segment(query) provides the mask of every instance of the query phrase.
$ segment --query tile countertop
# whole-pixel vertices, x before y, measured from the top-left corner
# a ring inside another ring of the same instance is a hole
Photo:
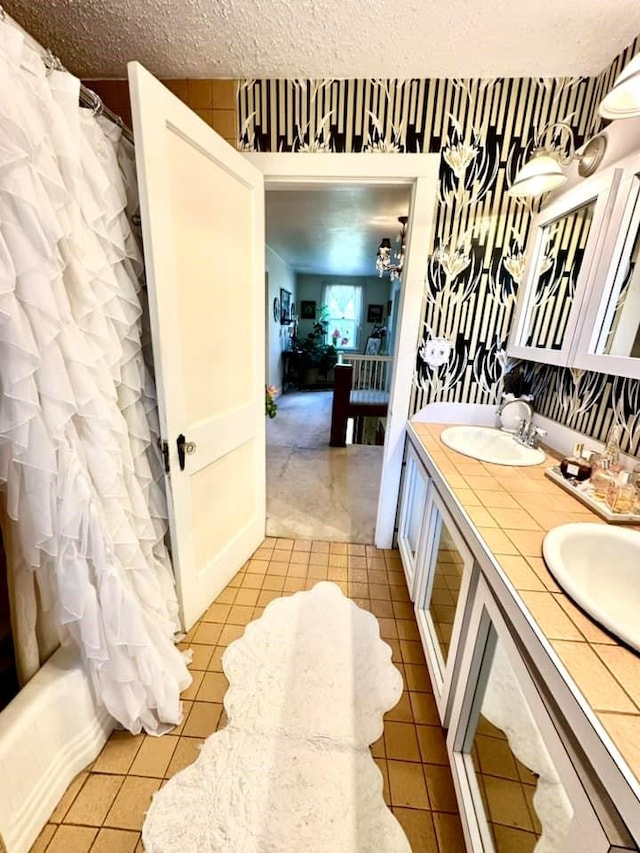
[[[557,454],[545,447],[548,457],[543,464],[529,467],[510,467],[478,461],[449,449],[438,438],[448,424],[409,422],[408,434],[414,444],[424,449],[451,492],[475,527],[478,537],[513,586],[543,636],[553,649],[635,777],[637,786],[640,782],[640,656],[620,644],[578,609],[555,582],[542,559],[542,542],[546,532],[559,525],[570,522],[606,522],[547,478],[543,472],[558,460]]]

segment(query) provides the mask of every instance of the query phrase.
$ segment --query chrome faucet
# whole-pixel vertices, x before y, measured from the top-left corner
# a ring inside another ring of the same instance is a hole
[[[517,432],[514,437],[517,442],[523,445],[534,449],[538,447],[540,438],[547,436],[547,431],[535,425],[532,420],[522,418]]]

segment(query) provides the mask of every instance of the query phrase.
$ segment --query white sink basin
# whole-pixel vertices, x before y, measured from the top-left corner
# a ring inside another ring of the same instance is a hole
[[[441,434],[441,440],[448,447],[462,454],[483,461],[502,465],[517,466],[530,466],[542,463],[546,459],[543,450],[527,447],[518,443],[512,434],[494,428],[464,425],[448,427]]]
[[[543,550],[545,562],[561,587],[587,612],[599,623],[636,650],[640,651],[640,532],[595,523],[570,523],[553,529],[544,537]]]

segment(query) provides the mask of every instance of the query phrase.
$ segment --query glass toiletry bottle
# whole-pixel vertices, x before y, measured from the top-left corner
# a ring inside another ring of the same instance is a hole
[[[620,442],[622,433],[622,429],[620,425],[614,424],[610,429],[604,449],[603,456],[607,457],[610,461],[610,472],[615,473],[620,471],[622,467],[620,460]]]
[[[615,477],[610,470],[610,461],[607,457],[603,457],[600,461],[598,467],[594,468],[590,480],[593,490],[593,497],[602,500],[606,500],[609,489],[615,483]]]
[[[607,502],[614,513],[633,513],[636,503],[636,491],[635,487],[629,480],[630,474],[626,471],[621,471],[609,491]]]
[[[584,446],[582,443],[576,443],[572,456],[563,459],[560,465],[560,470],[563,477],[567,479],[574,479],[579,481],[583,481],[589,478],[591,474],[591,465],[583,458]]]
[[[636,503],[633,512],[640,515],[640,464],[635,465],[629,478],[629,482],[633,485],[636,491]]]
[[[583,450],[580,457],[582,465],[582,467],[586,467],[588,470],[587,476],[583,479],[587,480],[590,478],[593,472],[594,463],[596,462],[593,451],[585,451]]]

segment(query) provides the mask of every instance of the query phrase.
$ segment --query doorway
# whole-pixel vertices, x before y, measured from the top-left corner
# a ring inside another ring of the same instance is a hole
[[[377,250],[384,238],[391,244],[391,259],[396,261],[402,245],[395,241],[410,205],[411,187],[405,184],[353,184],[322,182],[310,187],[265,188],[267,296],[267,384],[278,391],[276,418],[267,421],[267,535],[372,544],[374,537],[386,420],[386,405],[393,372],[394,304],[400,289],[388,270],[382,277],[376,269]],[[332,422],[341,415],[333,406],[335,380],[341,381],[348,375],[353,394],[377,396],[378,405],[362,405],[362,411],[348,420],[347,447],[329,446],[335,442]],[[350,370],[336,369],[336,362],[351,366]]]
[[[245,157],[264,174],[267,194],[272,190],[312,189],[322,184],[349,186],[374,185],[404,185],[410,193],[409,218],[406,247],[406,259],[403,273],[404,285],[398,305],[397,334],[393,349],[394,369],[389,395],[389,403],[377,504],[374,543],[378,548],[388,548],[392,545],[405,439],[405,424],[408,416],[417,342],[420,329],[425,272],[433,234],[439,162],[437,155],[423,154],[390,155],[380,154],[274,154],[245,153]]]

